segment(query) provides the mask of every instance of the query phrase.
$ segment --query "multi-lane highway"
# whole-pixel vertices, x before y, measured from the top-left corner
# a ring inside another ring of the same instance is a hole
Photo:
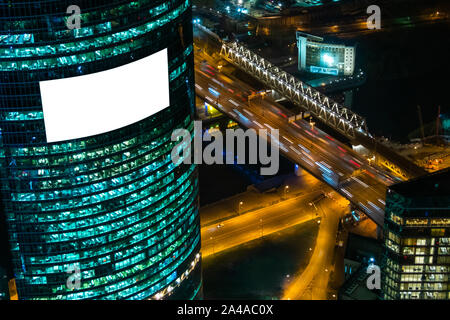
[[[279,130],[279,141],[270,141],[278,144],[282,154],[305,169],[316,177],[327,183],[361,210],[365,212],[373,221],[382,227],[384,218],[384,203],[386,188],[397,179],[380,168],[369,165],[368,160],[360,156],[344,144],[336,140],[324,132],[316,128],[304,120],[289,122],[288,118],[293,114],[270,99],[259,96],[248,101],[248,97],[254,89],[242,82],[228,75],[224,75],[215,67],[215,63],[199,52],[196,56],[196,94],[247,128],[259,129],[274,130]]]

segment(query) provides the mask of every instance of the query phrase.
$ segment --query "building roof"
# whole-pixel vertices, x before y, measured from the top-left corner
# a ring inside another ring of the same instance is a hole
[[[348,234],[347,246],[345,252],[345,259],[357,262],[359,266],[355,272],[351,274],[350,278],[346,280],[339,290],[339,300],[374,300],[378,299],[378,290],[369,290],[367,286],[367,279],[370,274],[366,272],[370,258],[374,258],[374,263],[377,264],[381,262],[382,254],[382,246],[380,242],[375,239],[361,236],[353,233]]]
[[[349,233],[345,253],[345,258],[348,259],[360,262],[367,262],[371,258],[375,258],[377,261],[381,259],[382,251],[382,247],[381,243],[377,240],[372,238],[366,237],[352,233]]]
[[[367,272],[367,264],[362,264],[354,274],[344,284],[339,290],[339,300],[378,300],[378,290],[369,290],[367,286],[367,279],[369,275]]]
[[[448,168],[443,170],[420,177],[404,182],[393,185],[388,188],[405,197],[410,198],[437,197],[444,197],[448,196],[450,199],[450,168]]]

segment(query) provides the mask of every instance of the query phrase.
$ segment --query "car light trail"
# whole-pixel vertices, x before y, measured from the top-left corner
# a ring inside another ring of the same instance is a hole
[[[209,87],[208,89],[210,93],[214,95],[216,97],[220,96],[220,93],[214,89]]]
[[[352,199],[353,195],[345,189],[343,188],[339,189],[345,194],[350,197],[351,197]]]

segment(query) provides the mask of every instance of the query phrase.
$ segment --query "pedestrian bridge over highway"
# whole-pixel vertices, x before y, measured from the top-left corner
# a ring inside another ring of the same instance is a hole
[[[387,186],[391,184],[397,179],[383,171],[372,167],[368,164],[366,159],[362,158],[346,145],[336,140],[324,132],[312,126],[305,120],[288,121],[292,113],[285,109],[269,98],[254,100],[249,104],[247,100],[238,98],[239,94],[247,90],[248,85],[230,77],[228,82],[222,80],[221,74],[215,67],[196,58],[196,94],[203,99],[236,121],[243,127],[256,129],[265,129],[269,131],[275,128],[279,130],[279,141],[272,141],[269,137],[270,143],[277,143],[283,155],[329,185],[367,215],[381,227],[384,223],[384,202]]]
[[[355,144],[360,144],[375,153],[378,158],[378,162],[404,179],[408,179],[420,176],[426,173],[423,169],[384,145],[377,143],[375,139],[369,134],[365,118],[353,112],[347,108],[331,99],[317,90],[307,85],[293,76],[284,71],[242,45],[235,42],[223,42],[220,53],[223,58],[237,66],[286,98],[293,103],[303,109],[310,112],[314,117],[323,123],[346,137]]]
[[[329,185],[352,203],[356,207],[367,214],[379,227],[383,226],[386,189],[390,184],[424,174],[425,171],[386,147],[377,143],[368,133],[365,119],[337,103],[276,67],[266,60],[237,43],[225,43],[207,28],[197,26],[222,46],[221,57],[232,63],[315,116],[320,121],[349,139],[377,151],[384,162],[382,167],[376,166],[344,144],[302,119],[296,119],[295,114],[263,95],[257,96],[250,100],[247,93],[255,90],[237,79],[220,71],[217,62],[200,52],[195,57],[196,94],[207,102],[239,123],[242,127],[267,130],[278,129],[280,139],[270,143],[277,143],[283,155]],[[397,172],[397,176],[393,175],[389,170]]]
[[[366,120],[362,117],[334,101],[329,98],[317,90],[307,85],[293,76],[273,65],[267,60],[259,56],[243,46],[235,42],[228,43],[223,41],[220,54],[227,60],[238,66],[286,98],[310,112],[315,117],[320,119],[326,124],[347,137],[351,139],[355,139],[355,131],[359,131],[364,134],[367,134]]]

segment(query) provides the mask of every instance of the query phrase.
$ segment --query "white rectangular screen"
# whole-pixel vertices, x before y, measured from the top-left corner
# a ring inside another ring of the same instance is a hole
[[[167,48],[150,56],[117,68],[92,74],[62,79],[44,81],[40,82],[40,86],[47,140],[48,143],[90,136],[114,130],[137,122],[169,106],[169,82]]]

